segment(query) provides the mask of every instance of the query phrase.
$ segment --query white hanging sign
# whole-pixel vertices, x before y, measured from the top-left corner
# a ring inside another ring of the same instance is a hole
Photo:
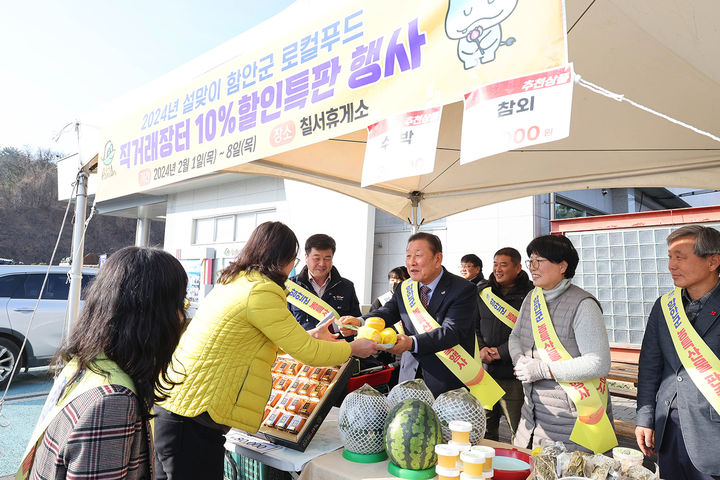
[[[572,63],[564,66],[529,75],[519,77],[485,85],[476,90],[465,95],[461,143],[461,165],[485,157],[527,146],[558,140],[569,136],[573,85],[573,72]]]
[[[442,110],[442,106],[404,113],[383,120],[368,127],[368,135],[363,166],[361,183],[362,187],[394,179],[431,173],[433,171]]]

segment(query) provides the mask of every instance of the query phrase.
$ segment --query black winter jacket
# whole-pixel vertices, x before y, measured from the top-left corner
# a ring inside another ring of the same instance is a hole
[[[479,316],[476,326],[479,348],[488,347],[497,347],[501,358],[485,365],[487,371],[493,378],[508,379],[514,379],[513,366],[508,347],[508,339],[512,330],[497,318],[480,297],[479,293],[489,285],[493,293],[501,298],[514,308],[519,310],[525,297],[535,287],[526,272],[521,270],[512,289],[503,297],[501,289],[495,279],[494,274],[491,274],[488,280],[479,284],[477,297]]]
[[[326,289],[321,299],[326,302],[335,309],[340,316],[349,315],[359,317],[361,312],[353,283],[340,275],[337,269],[333,266],[331,270],[329,281],[330,283]],[[287,304],[290,310],[296,319],[306,331],[312,329],[318,324],[318,320],[293,305]],[[313,293],[315,292],[310,282],[307,266],[305,266],[298,275],[292,277],[289,279]]]

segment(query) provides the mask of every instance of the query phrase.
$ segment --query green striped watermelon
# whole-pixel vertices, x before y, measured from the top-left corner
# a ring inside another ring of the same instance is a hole
[[[387,453],[391,461],[400,468],[415,470],[423,470],[431,467],[436,464],[437,458],[434,449],[435,445],[442,442],[442,433],[440,423],[437,416],[429,404],[417,399],[406,399],[394,406],[388,414],[385,424],[385,443]]]

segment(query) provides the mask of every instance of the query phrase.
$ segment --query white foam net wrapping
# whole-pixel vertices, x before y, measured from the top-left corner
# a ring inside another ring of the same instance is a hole
[[[442,431],[443,441],[446,444],[451,438],[451,433],[448,425],[451,420],[461,420],[470,422],[473,428],[470,434],[470,443],[474,445],[478,444],[484,437],[486,430],[486,418],[485,411],[481,403],[464,388],[452,390],[442,394],[436,399],[432,406],[440,421]]]
[[[339,435],[347,450],[361,454],[373,454],[382,452],[385,448],[384,441],[384,425],[389,409],[384,395],[367,384],[348,394],[343,401],[339,410],[338,425]]]
[[[411,398],[420,400],[432,406],[434,401],[434,397],[432,393],[428,388],[422,379],[415,379],[400,383],[392,388],[387,398],[388,405],[390,409],[404,400]]]

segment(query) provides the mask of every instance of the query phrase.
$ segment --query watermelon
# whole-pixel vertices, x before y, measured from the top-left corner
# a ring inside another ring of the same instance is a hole
[[[437,416],[429,404],[420,400],[411,398],[404,400],[397,404],[390,410],[385,423],[385,447],[390,460],[396,465],[401,468],[413,470],[425,470],[435,465],[437,458],[434,449],[436,444],[442,443],[442,433],[440,423]]]

